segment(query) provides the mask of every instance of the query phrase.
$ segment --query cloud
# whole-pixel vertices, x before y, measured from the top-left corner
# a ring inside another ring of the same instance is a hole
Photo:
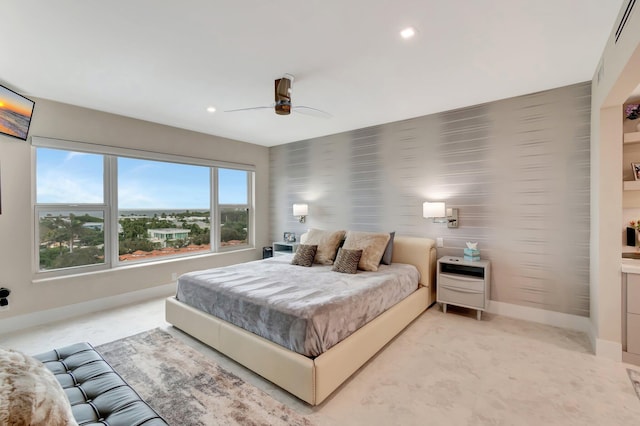
[[[73,204],[83,203],[96,204],[104,204],[103,187],[102,181],[97,182],[93,179],[73,174],[66,170],[51,170],[38,176],[37,195],[37,203],[50,203],[54,204],[58,203]]]
[[[91,154],[79,152],[69,152],[64,159],[64,162],[69,162],[76,158],[77,157],[79,157],[91,155],[95,155],[96,154]]]

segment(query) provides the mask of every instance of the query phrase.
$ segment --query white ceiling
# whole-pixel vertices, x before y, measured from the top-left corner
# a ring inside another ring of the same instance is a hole
[[[0,83],[25,94],[268,146],[316,137],[591,80],[623,0],[347,0],[266,1],[162,0],[108,1],[86,0],[2,0]],[[231,113],[222,111],[273,103],[273,80],[285,73],[296,75],[292,96],[294,105],[306,105],[331,112],[329,120],[300,114],[279,117],[271,110]],[[409,25],[419,31],[411,41],[402,40],[398,32]],[[213,115],[205,110],[211,104],[218,109]]]

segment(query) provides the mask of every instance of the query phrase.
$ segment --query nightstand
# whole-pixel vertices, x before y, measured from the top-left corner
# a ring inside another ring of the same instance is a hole
[[[275,256],[294,253],[296,252],[299,245],[299,242],[273,242],[272,246],[273,248],[273,255]]]
[[[444,256],[439,259],[437,263],[437,302],[443,303],[443,312],[446,313],[448,304],[469,308],[477,310],[477,319],[481,320],[481,312],[487,309],[489,300],[490,280],[490,262],[485,260],[475,261],[465,261],[462,257]]]

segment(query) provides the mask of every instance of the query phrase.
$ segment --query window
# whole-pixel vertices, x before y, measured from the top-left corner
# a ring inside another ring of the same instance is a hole
[[[92,265],[105,265],[105,239],[104,228],[106,212],[106,206],[104,202],[104,156],[68,151],[42,148],[37,150],[36,159],[37,184],[36,189],[36,213],[38,221],[37,231],[38,239],[38,260],[39,270],[43,271]]]
[[[104,211],[70,211],[64,212],[51,209],[47,211],[39,211],[38,215],[39,231],[39,268],[43,271],[89,265],[105,264]]]
[[[119,261],[124,262],[176,255],[210,251],[211,209],[211,183],[210,168],[206,167],[130,158],[118,158],[118,193]]]
[[[250,228],[253,171],[251,165],[244,169],[229,168],[226,164],[196,159],[33,137],[35,147],[36,235],[36,268],[38,272],[73,273],[79,268],[86,270],[103,269],[127,263],[156,260],[174,256],[182,256],[247,247],[251,243]]]
[[[224,169],[220,168],[218,171],[218,194],[219,198],[218,203],[220,214],[220,247],[226,247],[247,244],[248,238],[249,207],[248,200],[248,172],[240,170]]]

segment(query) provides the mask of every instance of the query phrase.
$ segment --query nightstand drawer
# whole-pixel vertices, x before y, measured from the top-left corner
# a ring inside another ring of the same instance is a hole
[[[480,293],[484,293],[484,287],[485,285],[484,280],[460,275],[456,275],[440,274],[438,278],[439,278],[437,285],[441,288],[445,287],[450,289],[469,290]]]
[[[438,301],[445,303],[474,308],[485,309],[485,297],[484,292],[477,292],[464,289],[457,289],[439,286],[438,291]]]

